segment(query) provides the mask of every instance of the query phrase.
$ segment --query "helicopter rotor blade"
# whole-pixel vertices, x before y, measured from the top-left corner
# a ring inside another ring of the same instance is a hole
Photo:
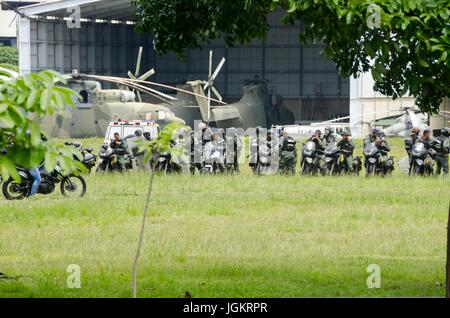
[[[208,78],[211,78],[212,70],[212,64],[213,52],[211,49],[209,52],[209,67]]]
[[[223,57],[218,65],[216,69],[212,75],[212,77],[210,74],[210,81],[214,81],[219,73],[225,62],[225,58]]]
[[[135,78],[137,78],[139,74],[140,70],[142,55],[143,51],[143,47],[141,45],[139,48],[137,60],[135,74],[134,73]]]
[[[95,75],[83,74],[78,75],[81,77],[88,78],[92,78],[100,80],[106,80],[111,82],[126,81],[134,83],[140,83],[159,87],[177,91],[180,92],[194,96],[205,99],[207,99],[207,97],[203,95],[195,93],[194,92],[164,84],[154,82],[150,81],[136,80],[127,79],[119,77],[107,76]],[[227,105],[227,103],[211,98],[212,101],[219,103],[223,105]],[[177,99],[171,96],[170,97],[171,99],[175,100]],[[143,86],[143,87],[148,88],[148,87]]]
[[[218,91],[214,86],[211,86],[211,89],[214,94],[218,99],[218,100],[222,101],[223,99],[219,92]]]
[[[142,102],[142,98],[140,93],[139,90],[136,89],[135,92],[136,96],[137,95],[139,102]]]
[[[131,71],[128,71],[127,75],[132,79],[136,79],[136,78],[132,73]]]
[[[145,80],[155,74],[155,70],[153,69],[151,69],[139,77],[137,78],[140,80]]]

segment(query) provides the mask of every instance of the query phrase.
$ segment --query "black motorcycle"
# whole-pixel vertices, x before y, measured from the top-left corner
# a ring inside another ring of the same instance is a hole
[[[325,159],[326,173],[328,175],[343,175],[349,172],[349,167],[347,166],[346,157],[351,154],[349,151],[343,149],[339,149],[336,142],[332,142],[326,147],[324,152],[325,156],[324,161]],[[358,175],[361,170],[361,166],[362,166],[360,157],[354,155],[353,160],[353,168],[354,174]]]
[[[72,174],[65,176],[62,174],[58,165],[51,173],[46,172],[41,165],[40,169],[42,181],[37,191],[37,193],[48,195],[54,192],[58,183],[60,183],[60,190],[63,195],[69,197],[82,197],[86,192],[86,182],[82,176]],[[17,170],[21,178],[20,182],[16,181],[11,178],[3,183],[2,190],[4,197],[9,200],[19,200],[23,199],[29,195],[34,179],[25,168],[17,167]]]
[[[160,153],[157,159],[157,160],[155,168],[156,171],[164,174],[171,173],[178,173],[182,171],[181,167],[172,162],[172,156],[170,152],[162,152],[164,153]]]
[[[302,175],[306,175],[310,174],[314,175],[320,172],[319,163],[320,158],[318,152],[320,151],[316,149],[316,144],[312,141],[308,141],[303,145],[302,149],[301,172]]]
[[[133,170],[133,164],[134,156],[126,151],[122,150],[115,150],[111,148],[108,144],[102,144],[99,154],[100,160],[95,172],[119,171],[120,169],[119,165],[117,161],[117,155],[122,155],[124,158],[125,166],[126,170]]]
[[[416,175],[429,176],[434,174],[434,161],[433,156],[435,155],[435,151],[432,149],[427,149],[424,143],[420,142],[416,142],[412,147],[411,152],[411,158],[409,174],[412,175]]]
[[[65,142],[65,145],[74,147],[81,152],[82,156],[83,156],[82,163],[86,168],[88,172],[89,174],[95,166],[96,165],[97,157],[95,154],[92,154],[93,150],[93,148],[83,148],[81,143],[77,142]]]
[[[363,151],[365,159],[365,163],[364,163],[366,171],[366,177],[377,175],[384,176],[391,173],[393,169],[393,164],[387,165],[383,158],[387,153],[382,151],[376,146],[375,142],[369,142],[364,145],[364,149]],[[392,158],[387,159],[392,161]]]

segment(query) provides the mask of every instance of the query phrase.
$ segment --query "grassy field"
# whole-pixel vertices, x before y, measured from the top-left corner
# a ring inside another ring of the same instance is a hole
[[[194,297],[218,297],[421,296],[444,296],[445,273],[446,227],[450,195],[450,180],[442,178],[409,178],[398,173],[389,178],[272,176],[255,177],[246,168],[240,176],[158,176],[155,180],[155,189],[145,233],[145,242],[139,269],[138,297],[181,297],[188,290]],[[0,297],[131,297],[132,266],[149,178],[146,174],[131,173],[123,177],[119,175],[91,175],[87,177],[88,193],[82,200],[66,199],[58,193],[20,202],[9,202],[0,198],[0,286]],[[367,268],[372,263],[381,267],[381,289],[369,289],[366,284]],[[68,264],[78,264],[81,269],[81,289],[71,289],[66,286]],[[404,156],[401,139],[393,139],[393,154],[398,159]],[[99,139],[83,140],[85,146],[94,145],[98,149]]]

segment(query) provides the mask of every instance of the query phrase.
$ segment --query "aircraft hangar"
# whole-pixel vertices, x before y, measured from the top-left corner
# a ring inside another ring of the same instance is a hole
[[[227,48],[220,39],[203,46],[203,50],[187,50],[185,61],[180,62],[174,54],[159,56],[153,49],[151,34],[140,34],[134,31],[132,0],[56,0],[21,8],[18,23],[19,66],[21,73],[46,69],[53,69],[63,73],[70,73],[75,69],[81,73],[102,75],[127,76],[128,69],[134,71],[139,47],[144,46],[141,74],[151,68],[157,70],[150,80],[168,84],[177,84],[189,79],[206,79],[208,71],[208,51],[214,50],[214,65],[224,56],[227,61],[216,81],[215,85],[226,101],[234,101],[242,95],[243,82],[256,76],[269,80],[274,92],[283,96],[285,105],[293,112],[297,123],[305,123],[321,121],[350,114],[353,135],[359,137],[366,133],[367,127],[361,124],[380,117],[398,114],[400,106],[413,106],[415,98],[406,96],[395,101],[373,91],[373,81],[369,73],[355,79],[341,78],[337,73],[334,63],[320,55],[321,45],[300,45],[298,36],[302,27],[300,23],[292,26],[282,25],[280,21],[283,12],[276,12],[268,18],[271,27],[267,38],[263,41],[258,40],[246,45]],[[80,25],[73,24],[69,17],[76,12],[78,7],[81,19]]]

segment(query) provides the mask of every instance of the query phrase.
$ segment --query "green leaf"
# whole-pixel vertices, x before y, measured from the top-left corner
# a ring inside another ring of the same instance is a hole
[[[32,123],[31,124],[31,142],[34,147],[38,146],[41,142],[41,132],[39,128],[36,124]]]
[[[48,151],[45,156],[45,167],[46,171],[52,171],[55,169],[57,161],[58,155],[58,154],[53,151]]]
[[[42,92],[40,100],[40,109],[45,112],[50,104],[51,98],[51,93],[50,89],[44,89]]]
[[[346,16],[346,24],[351,24],[353,19],[353,12],[349,11]]]
[[[29,95],[26,104],[26,109],[28,110],[32,109],[32,108],[37,101],[39,94],[39,90],[35,89],[33,89]]]
[[[419,64],[424,67],[427,68],[429,67],[429,64],[425,61],[421,59],[419,59]]]
[[[0,170],[3,180],[7,180],[10,177],[17,181],[20,181],[21,179],[18,173],[14,164],[8,157],[4,155],[0,155]]]

